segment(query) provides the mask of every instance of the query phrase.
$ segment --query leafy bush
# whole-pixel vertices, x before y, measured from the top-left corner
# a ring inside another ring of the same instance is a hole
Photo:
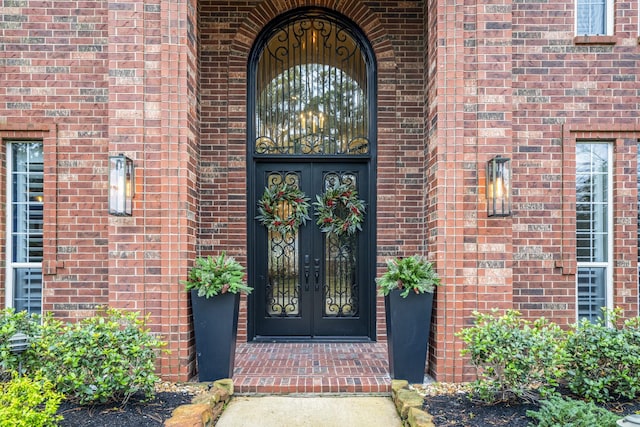
[[[632,399],[640,394],[640,320],[636,318],[628,320],[619,327],[610,327],[609,323],[613,325],[619,324],[621,311],[618,309],[613,311],[605,311],[604,317],[593,324],[584,318],[569,334],[567,342],[567,348],[570,358],[567,368],[567,386],[575,393],[589,400],[600,402],[612,401],[621,397]]]
[[[38,378],[33,380],[28,377],[14,374],[13,379],[7,382],[0,383],[0,427],[35,427],[56,426],[58,420],[63,418],[56,413],[63,396],[55,391],[52,383]]]
[[[12,371],[18,371],[20,360],[22,363],[22,371],[28,373],[33,372],[40,364],[39,356],[35,350],[33,343],[42,333],[41,320],[41,316],[36,314],[29,314],[25,311],[17,312],[12,308],[7,308],[0,311],[0,377],[4,377],[9,378]],[[15,354],[10,351],[8,339],[17,333],[23,333],[30,337],[30,346],[20,355]]]
[[[155,363],[159,349],[165,344],[144,327],[145,321],[139,318],[137,313],[128,313],[110,308],[102,315],[84,319],[77,323],[62,326],[57,322],[50,320],[45,322],[45,333],[40,343],[42,369],[45,376],[55,383],[57,390],[65,394],[68,399],[83,404],[118,402],[125,404],[132,395],[139,392],[151,397],[158,378],[155,372]]]
[[[539,422],[537,427],[555,427],[559,426],[572,427],[616,427],[616,423],[619,417],[613,413],[603,408],[597,406],[591,402],[587,403],[582,401],[569,399],[564,399],[558,396],[553,396],[548,399],[541,401],[541,406],[539,411],[527,411],[527,416]]]
[[[478,380],[471,385],[473,391],[478,397],[487,402],[505,401],[515,397],[526,400],[535,401],[539,395],[545,396],[554,391],[562,374],[562,370],[566,357],[564,346],[564,333],[557,325],[548,322],[543,318],[532,322],[522,319],[520,312],[508,309],[503,316],[498,317],[494,309],[491,314],[474,313],[475,326],[463,329],[456,334],[465,342],[466,348],[460,353],[470,356],[473,364],[478,370]]]

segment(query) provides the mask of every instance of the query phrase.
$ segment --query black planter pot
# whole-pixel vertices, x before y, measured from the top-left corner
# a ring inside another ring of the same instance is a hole
[[[433,293],[411,294],[406,298],[402,298],[399,291],[392,291],[385,299],[386,323],[388,346],[390,375],[394,379],[403,379],[413,383],[423,383],[425,370],[428,343],[430,331],[433,300]]]
[[[195,337],[199,377],[199,381],[212,381],[224,378],[231,378],[233,374],[238,318],[239,302],[240,294],[225,293],[209,299],[197,296],[197,291],[191,290]]]

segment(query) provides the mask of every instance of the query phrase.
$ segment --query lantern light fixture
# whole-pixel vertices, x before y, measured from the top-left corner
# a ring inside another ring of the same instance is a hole
[[[488,161],[487,165],[486,182],[487,212],[487,217],[505,217],[511,215],[511,179],[512,175],[511,166],[511,159],[498,155]]]
[[[122,153],[118,155],[109,157],[109,214],[119,216],[131,216],[133,202],[135,183],[135,174],[133,161]]]
[[[10,352],[18,356],[19,365],[18,366],[18,374],[22,376],[22,353],[28,349],[29,345],[29,336],[21,332],[17,332],[8,338],[8,347]]]

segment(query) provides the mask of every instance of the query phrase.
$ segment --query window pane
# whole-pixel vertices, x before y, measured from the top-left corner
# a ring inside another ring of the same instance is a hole
[[[14,270],[13,282],[14,284],[14,306],[17,311],[27,310],[30,313],[41,313],[42,291],[42,278],[41,269],[31,269],[19,268]]]
[[[640,142],[637,146],[637,199],[637,249],[638,269],[638,280],[639,300],[640,304]]]
[[[605,262],[608,258],[608,215],[609,205],[608,182],[608,144],[577,144],[576,183],[576,218],[577,240],[577,256],[579,262]]]
[[[592,321],[596,320],[602,316],[601,308],[606,306],[606,294],[605,290],[606,278],[606,268],[602,267],[598,268],[579,268],[577,277],[578,289],[578,319],[586,318]]]
[[[10,210],[11,218],[10,243],[11,263],[20,263],[15,266],[11,264],[9,274],[12,279],[13,293],[13,306],[18,310],[27,310],[31,312],[41,312],[42,284],[41,263],[43,259],[43,203],[44,199],[43,190],[43,159],[41,142],[25,142],[10,144],[12,165],[11,176]]]
[[[12,200],[12,244],[13,262],[41,262],[43,253],[43,171],[42,148],[41,143],[13,143]]]
[[[606,0],[577,0],[577,35],[602,35],[606,34]]]

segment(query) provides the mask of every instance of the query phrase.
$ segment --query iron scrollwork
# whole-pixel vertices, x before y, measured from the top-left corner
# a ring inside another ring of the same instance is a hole
[[[265,287],[266,291],[266,316],[271,317],[296,317],[300,316],[299,304],[300,288],[298,273],[298,233],[287,233],[283,234],[272,230],[268,235],[269,246],[268,251],[268,279]],[[275,186],[283,184],[293,187],[299,187],[299,176],[294,172],[271,172],[267,178],[267,186]]]
[[[367,96],[367,68],[361,48],[345,27],[335,21],[316,16],[309,16],[292,23],[276,28],[261,54],[258,64],[256,100],[256,134],[254,152],[259,155],[360,155],[369,153],[369,112]]]
[[[329,317],[355,317],[359,315],[359,286],[356,274],[357,270],[358,248],[357,239],[358,233],[352,235],[342,234],[324,233],[326,257],[325,283],[323,287],[323,295],[325,303],[324,316]],[[325,174],[324,185],[325,190],[333,187],[337,184],[344,184],[357,189],[357,180],[355,174],[347,172],[333,172]]]

